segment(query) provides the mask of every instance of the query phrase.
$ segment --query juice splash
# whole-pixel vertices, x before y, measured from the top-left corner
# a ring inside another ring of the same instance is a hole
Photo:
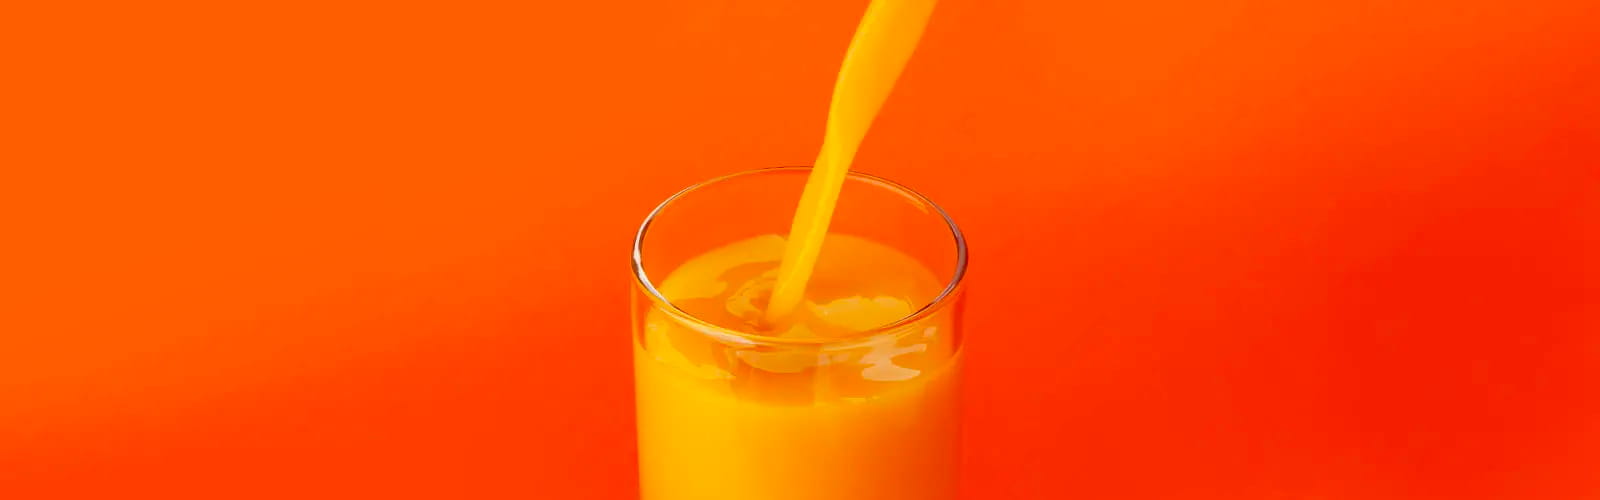
[[[770,302],[765,312],[765,321],[776,325],[786,321],[800,303],[822,245],[842,186],[859,145],[917,45],[936,2],[932,0],[874,0],[869,5],[857,29],[841,66],[830,105],[823,144],[796,211]]]

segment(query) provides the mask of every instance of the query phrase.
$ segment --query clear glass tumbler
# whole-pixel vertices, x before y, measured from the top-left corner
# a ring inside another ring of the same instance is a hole
[[[663,201],[645,220],[634,243],[633,336],[641,497],[647,500],[949,499],[955,496],[958,455],[962,288],[968,253],[961,232],[946,213],[927,198],[897,183],[855,172],[846,181],[822,255],[807,290],[806,321],[800,327],[770,328],[742,320],[764,309],[761,283],[772,276],[809,168],[789,167],[739,172],[691,186]]]

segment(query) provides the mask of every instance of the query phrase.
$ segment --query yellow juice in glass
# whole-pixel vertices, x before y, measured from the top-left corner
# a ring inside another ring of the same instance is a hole
[[[657,302],[636,308],[634,355],[642,499],[650,500],[937,499],[954,498],[957,460],[959,349],[955,307],[942,307],[947,285],[918,260],[894,248],[862,237],[829,233],[801,304],[784,326],[765,325],[762,320],[786,240],[774,234],[736,241],[689,259],[654,284],[659,295],[635,294]]]

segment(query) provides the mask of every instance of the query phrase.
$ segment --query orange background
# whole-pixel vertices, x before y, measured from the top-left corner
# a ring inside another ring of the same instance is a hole
[[[0,221],[5,237],[0,285],[0,498],[253,497],[626,498],[635,493],[625,259],[634,227],[655,203],[686,184],[739,169],[810,162],[818,143],[830,83],[864,1],[769,0],[656,2],[238,2],[9,5],[0,16],[6,87],[0,108]],[[1600,495],[1600,53],[1600,5],[1592,1],[1245,2],[945,0],[857,165],[908,184],[946,205],[967,230],[974,248],[969,315],[966,491],[969,498],[1594,498]]]

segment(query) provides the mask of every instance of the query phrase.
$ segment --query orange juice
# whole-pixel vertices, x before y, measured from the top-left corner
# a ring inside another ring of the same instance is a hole
[[[959,364],[955,308],[939,308],[948,288],[917,259],[881,242],[829,230],[855,152],[918,42],[935,0],[872,0],[859,25],[837,79],[821,151],[802,192],[786,237],[773,234],[736,241],[686,260],[657,284],[646,278],[640,259],[645,232],[674,196],[645,222],[635,246],[635,269],[651,303],[635,321],[634,354],[641,489],[644,500],[946,499],[955,496]],[[954,237],[958,261],[950,290],[959,282],[964,255],[959,231],[933,206],[905,192],[897,192],[926,216],[937,211]],[[874,226],[889,236],[900,236],[900,221],[886,219]],[[760,213],[751,206],[730,203],[729,210]],[[855,217],[883,215],[867,209]]]
[[[821,150],[797,205],[769,307],[764,314],[768,320],[779,321],[788,317],[803,299],[807,283],[829,227],[841,190],[858,147],[916,47],[935,4],[935,0],[873,0],[868,6],[852,40],[838,74],[830,104]]]
[[[944,286],[921,262],[891,247],[860,237],[830,232],[814,268],[802,303],[783,325],[766,324],[763,315],[784,251],[785,239],[774,234],[738,241],[689,259],[657,283],[657,292],[671,303],[642,308],[634,351],[642,498],[647,500],[952,499],[956,474],[959,354],[953,309],[916,311],[938,298]]]

